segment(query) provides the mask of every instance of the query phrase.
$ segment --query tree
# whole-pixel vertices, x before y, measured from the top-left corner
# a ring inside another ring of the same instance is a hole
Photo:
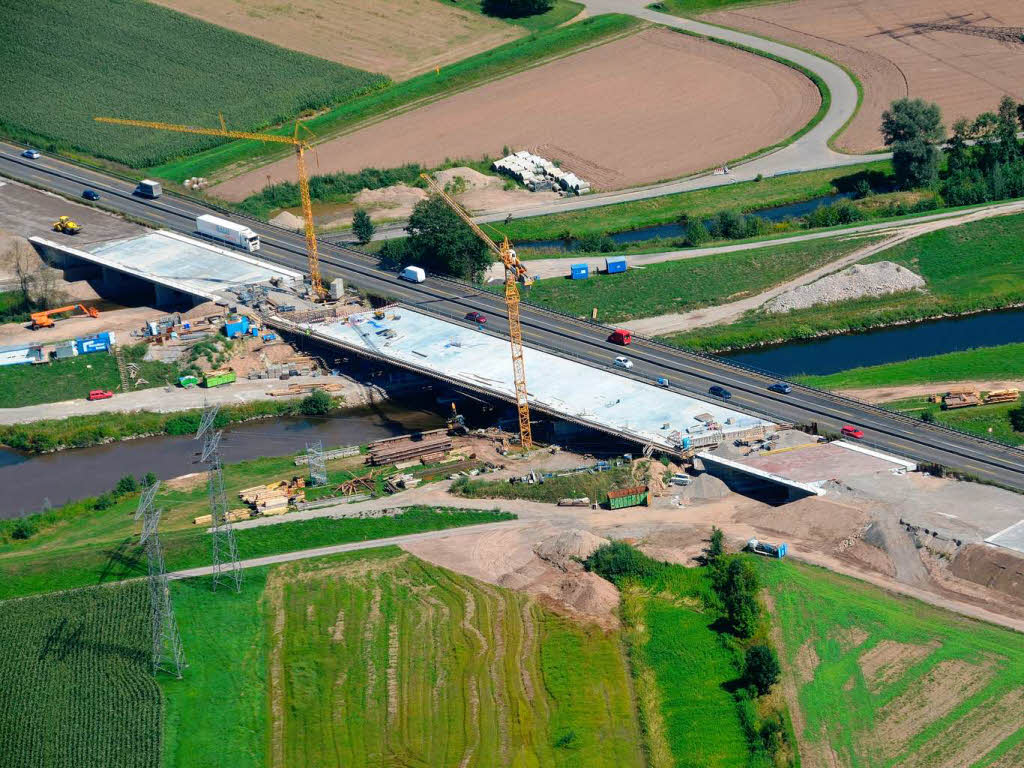
[[[152,487],[158,480],[157,475],[151,471],[146,473],[142,480],[142,487],[147,488]]]
[[[1009,416],[1011,427],[1014,431],[1024,433],[1024,408],[1017,408],[1009,412]]]
[[[756,629],[760,614],[760,607],[756,599],[759,586],[757,574],[748,558],[735,556],[730,558],[715,580],[715,585],[724,606],[727,620],[736,634],[742,637],[750,637]],[[725,558],[719,558],[720,563]]]
[[[773,685],[779,681],[781,669],[778,658],[773,648],[766,645],[754,645],[746,650],[743,676],[745,681],[756,689],[759,695],[767,694]]]
[[[331,397],[324,390],[317,389],[301,401],[299,408],[301,414],[308,416],[320,416],[327,415],[331,410],[333,403]]]
[[[119,496],[134,492],[138,490],[138,484],[135,478],[130,475],[124,475],[118,482],[115,488],[114,493]]]
[[[894,169],[898,185],[902,188],[915,188],[929,185],[937,179],[939,150],[936,145],[943,140],[943,128],[939,106],[919,99],[901,99],[895,101],[882,115],[881,131],[886,145],[892,148]]]
[[[385,241],[377,253],[377,256],[381,267],[385,269],[397,270],[403,267],[410,257],[407,240],[403,239],[394,239]]]
[[[448,274],[466,279],[479,280],[493,261],[490,250],[486,246],[446,203],[439,195],[433,195],[417,203],[410,217],[406,230],[409,234],[408,250],[411,261],[431,272]]]
[[[997,156],[1002,163],[1008,163],[1020,156],[1020,146],[1017,139],[1017,103],[1006,95],[999,103],[995,133],[995,137],[998,142]]]
[[[366,211],[362,209],[356,209],[353,216],[352,229],[359,243],[365,245],[371,241],[375,232],[375,227]]]
[[[724,554],[724,536],[723,531],[716,526],[713,526],[706,555],[707,560],[712,563]]]
[[[688,225],[686,233],[686,239],[691,246],[700,246],[712,238],[706,226],[702,220],[696,219]]]
[[[551,10],[554,4],[554,0],[483,0],[482,9],[487,15],[509,18],[518,18],[540,14]]]

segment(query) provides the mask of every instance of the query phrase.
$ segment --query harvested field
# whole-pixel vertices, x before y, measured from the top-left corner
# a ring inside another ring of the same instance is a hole
[[[319,172],[356,171],[369,166],[387,168],[413,162],[435,167],[449,157],[499,156],[504,146],[533,149],[592,182],[599,189],[614,189],[676,177],[721,163],[784,139],[808,122],[817,110],[821,99],[813,83],[793,69],[752,54],[661,29],[649,29],[442,100],[318,146]],[[294,181],[295,163],[291,157],[216,185],[214,194],[237,201],[259,190],[269,181]]]
[[[870,585],[814,567],[791,562],[756,561],[767,586],[779,632],[781,659],[804,766],[817,767],[897,765],[928,768],[993,764],[1020,739],[1020,703],[1024,698],[1024,645],[1019,634],[976,622],[910,599],[896,597]]]
[[[869,151],[883,146],[879,128],[881,112],[895,99],[909,96],[939,103],[947,126],[961,116],[973,117],[981,112],[994,109],[1002,95],[1024,100],[1024,44],[1018,36],[1024,23],[1024,5],[1017,0],[978,0],[968,6],[954,0],[799,0],[707,14],[703,19],[809,48],[844,64],[860,78],[864,88],[864,102],[858,114],[837,141],[839,148],[853,152]]]
[[[616,637],[595,628],[580,628],[542,609],[527,597],[450,573],[392,549],[368,554],[298,563],[277,568],[269,575],[265,597],[269,650],[269,765],[365,765],[486,766],[562,764],[566,744],[579,764],[591,766],[641,766],[640,736],[632,708],[624,656]]]
[[[383,72],[398,81],[486,50],[525,34],[521,28],[435,0],[326,0],[293,0],[287,3],[277,3],[270,0],[239,0],[223,3],[210,3],[203,0],[152,0],[159,4],[189,15],[283,47],[372,72]]]

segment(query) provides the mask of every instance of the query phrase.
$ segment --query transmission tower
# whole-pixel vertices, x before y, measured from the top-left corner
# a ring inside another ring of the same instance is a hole
[[[327,482],[327,474],[323,452],[323,445],[321,440],[311,444],[306,443],[307,461],[309,469],[310,483],[313,486],[325,485]]]
[[[219,448],[222,432],[211,429],[220,407],[206,405],[204,411],[195,439],[204,438],[201,460],[208,465],[208,492],[212,526],[212,553],[213,573],[212,586],[215,591],[220,583],[232,583],[236,592],[241,590],[242,574],[238,558],[237,545],[233,529],[228,518],[228,502],[224,485],[222,464]]]
[[[148,583],[149,587],[152,637],[152,662],[153,674],[163,671],[181,678],[183,669],[187,666],[174,614],[158,531],[159,522],[162,510],[155,506],[154,499],[159,486],[159,480],[142,492],[134,519],[143,519],[143,525],[140,544],[144,545],[148,562]]]

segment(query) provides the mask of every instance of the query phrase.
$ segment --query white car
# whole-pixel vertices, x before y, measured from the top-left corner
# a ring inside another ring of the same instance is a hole
[[[617,367],[623,368],[628,370],[633,368],[633,362],[626,357],[622,356],[617,356],[614,361],[614,365]]]
[[[22,156],[31,159],[37,159],[40,157],[40,153],[34,149],[27,149],[22,152]]]

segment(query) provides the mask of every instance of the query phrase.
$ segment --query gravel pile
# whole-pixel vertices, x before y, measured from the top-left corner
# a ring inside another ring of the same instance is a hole
[[[537,556],[564,570],[577,559],[582,560],[587,559],[597,548],[610,542],[606,539],[581,529],[570,529],[554,534],[535,545],[534,551]]]
[[[841,271],[779,295],[765,304],[766,311],[770,313],[782,313],[797,309],[807,308],[815,305],[832,303],[870,296],[878,296],[924,288],[926,283],[920,276],[907,269],[892,262],[883,261],[870,264],[855,264]]]

